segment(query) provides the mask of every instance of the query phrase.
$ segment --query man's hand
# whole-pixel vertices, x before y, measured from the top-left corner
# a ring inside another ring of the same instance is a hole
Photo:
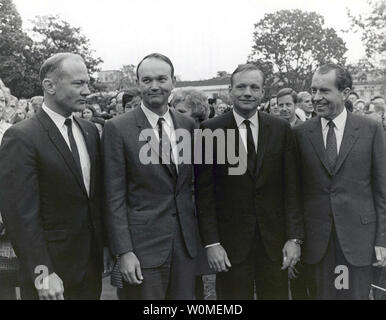
[[[39,299],[42,300],[64,300],[64,290],[63,283],[59,276],[55,273],[53,273],[45,277],[42,281],[42,288],[37,290],[38,291]]]
[[[106,247],[105,246],[103,254],[104,264],[104,269],[103,273],[107,273],[111,272],[111,271],[113,267],[114,261],[112,256],[111,255],[110,250]]]
[[[211,269],[215,270],[217,272],[227,272],[231,265],[226,252],[224,248],[220,245],[216,245],[206,249],[207,253],[208,262]]]
[[[374,262],[373,266],[378,267],[385,267],[386,265],[386,249],[385,247],[375,246],[375,249],[376,259],[379,261],[375,263]]]
[[[129,252],[122,255],[121,254],[120,261],[120,271],[125,281],[132,285],[139,285],[144,281],[141,270],[140,263],[136,256],[133,252]]]
[[[300,260],[301,250],[300,245],[292,241],[287,241],[284,246],[282,251],[283,253],[283,261],[282,268],[280,269],[284,270],[288,268],[288,267],[293,268],[295,267],[296,263]]]

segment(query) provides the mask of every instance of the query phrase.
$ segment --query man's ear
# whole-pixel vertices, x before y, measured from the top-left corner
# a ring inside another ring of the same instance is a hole
[[[50,95],[54,95],[56,92],[55,84],[53,80],[47,78],[43,80],[42,84],[44,91],[50,94]]]
[[[175,76],[173,76],[172,80],[173,88],[175,88],[176,84],[177,81]]]

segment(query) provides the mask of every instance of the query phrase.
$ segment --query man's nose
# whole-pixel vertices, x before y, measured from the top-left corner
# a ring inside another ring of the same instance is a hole
[[[81,94],[86,96],[92,93],[90,91],[89,89],[89,86],[86,84],[83,88],[82,92]]]
[[[153,81],[152,81],[150,85],[150,89],[154,91],[158,90],[159,88],[158,82],[155,80]]]
[[[244,91],[244,96],[251,97],[251,91],[250,87],[247,86]]]

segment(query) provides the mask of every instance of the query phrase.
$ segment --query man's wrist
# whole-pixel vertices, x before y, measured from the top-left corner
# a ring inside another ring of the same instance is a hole
[[[304,242],[303,240],[294,238],[295,239],[289,239],[288,241],[292,242],[301,246],[302,246]]]
[[[220,245],[220,243],[218,242],[216,243],[210,244],[205,246],[205,250],[206,249],[216,246]]]

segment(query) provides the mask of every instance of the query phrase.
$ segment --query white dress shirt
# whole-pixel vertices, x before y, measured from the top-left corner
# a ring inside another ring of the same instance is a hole
[[[258,112],[255,113],[251,118],[247,119],[246,119],[241,116],[233,109],[233,113],[237,126],[239,130],[242,141],[246,151],[247,149],[247,129],[245,124],[243,121],[245,120],[249,120],[253,138],[255,146],[255,150],[257,151],[258,141],[258,133],[259,127],[258,116]]]
[[[343,110],[333,121],[335,125],[334,130],[337,142],[337,151],[339,155],[340,148],[342,141],[345,127],[347,118],[347,111],[345,107]],[[325,148],[326,148],[327,136],[329,128],[328,124],[330,120],[324,119],[326,118],[321,117],[321,122],[323,138]]]
[[[258,133],[259,129],[258,112],[255,113],[251,118],[247,119],[244,118],[237,113],[233,107],[233,113],[242,141],[243,144],[245,148],[246,151],[247,149],[247,130],[246,126],[244,122],[245,120],[249,120],[256,151],[257,151],[258,143]],[[215,246],[220,245],[220,243],[214,243],[212,244],[206,245],[205,248],[209,248]]]
[[[89,155],[85,141],[81,130],[78,126],[74,120],[73,115],[69,117],[72,121],[72,129],[75,141],[78,149],[80,160],[84,184],[89,196],[90,190],[90,176],[91,164]],[[65,123],[66,118],[50,109],[43,102],[42,108],[47,114],[55,124],[58,129],[66,142],[71,152],[70,142],[68,136],[67,127]]]
[[[145,115],[154,131],[156,137],[159,141],[158,122],[159,118],[164,118],[165,120],[163,123],[164,129],[169,138],[171,143],[172,153],[173,159],[175,164],[178,164],[178,153],[174,126],[172,118],[170,114],[169,106],[166,112],[162,117],[152,111],[148,108],[141,102],[141,107]],[[178,174],[178,165],[175,165],[177,172]]]

